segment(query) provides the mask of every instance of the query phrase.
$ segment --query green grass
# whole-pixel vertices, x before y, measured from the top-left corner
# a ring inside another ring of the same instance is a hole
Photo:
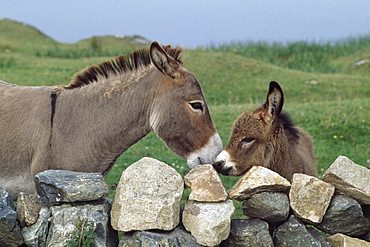
[[[339,155],[344,155],[363,166],[370,157],[370,67],[353,68],[352,63],[370,57],[369,36],[345,41],[341,41],[341,45],[293,43],[286,47],[305,57],[313,57],[317,59],[305,64],[304,60],[296,56],[289,55],[289,63],[295,66],[275,62],[283,59],[284,52],[274,52],[274,49],[286,49],[275,45],[260,44],[256,46],[254,51],[242,54],[243,50],[251,49],[251,47],[241,48],[235,51],[233,45],[226,47],[190,50],[183,51],[184,66],[195,74],[203,87],[213,120],[224,143],[226,144],[234,121],[243,111],[252,110],[263,103],[267,93],[269,80],[278,81],[284,90],[285,98],[284,110],[290,114],[295,123],[304,129],[313,137],[315,153],[319,175],[325,171]],[[105,61],[113,54],[127,53],[143,46],[136,46],[131,38],[121,39],[110,36],[89,39],[70,45],[57,43],[35,29],[9,21],[0,21],[0,80],[22,85],[67,85],[74,74],[87,66]],[[131,164],[146,156],[155,158],[170,165],[183,175],[189,170],[185,161],[170,150],[156,137],[155,133],[151,133],[134,145],[120,157],[106,178],[107,183],[111,185],[119,181],[122,171]],[[226,188],[230,189],[238,178],[222,176]],[[235,217],[242,217],[241,203],[235,202],[237,208]],[[113,188],[109,197],[115,196]],[[12,29],[11,33],[2,31]],[[309,84],[310,80],[318,84]],[[185,201],[188,190],[183,197]]]
[[[11,68],[16,66],[16,61],[14,57],[9,57],[4,56],[0,57],[0,68],[4,69],[7,68]]]
[[[370,36],[363,36],[356,38],[350,38],[334,42],[318,43],[300,42],[286,43],[288,44],[274,43],[270,44],[263,42],[239,42],[228,44],[224,44],[216,47],[212,46],[208,49],[215,50],[219,50],[241,55],[245,57],[255,59],[287,68],[295,69],[307,72],[314,72],[333,73],[341,71],[341,68],[332,63],[332,60],[342,57],[348,56],[362,50],[366,50],[369,51],[370,43]]]

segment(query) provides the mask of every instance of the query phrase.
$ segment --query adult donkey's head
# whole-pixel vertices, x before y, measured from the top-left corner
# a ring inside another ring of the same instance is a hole
[[[155,66],[161,73],[159,86],[156,90],[156,95],[153,101],[150,116],[150,124],[152,128],[168,147],[182,157],[186,159],[189,167],[192,168],[200,164],[212,163],[217,155],[222,151],[222,142],[212,122],[202,89],[198,81],[193,74],[188,71],[177,57],[179,50],[176,55],[170,54],[173,50],[168,47],[164,47],[164,49],[155,42],[153,42],[150,48],[150,56],[152,61]]]

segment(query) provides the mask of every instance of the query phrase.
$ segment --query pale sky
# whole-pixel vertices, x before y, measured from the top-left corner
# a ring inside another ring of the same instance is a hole
[[[140,0],[107,0],[103,1],[91,0],[22,0],[2,1],[0,8],[0,18],[7,18],[23,22],[37,28],[58,42],[71,43],[94,36],[107,35],[140,35],[150,40],[156,40],[163,44],[182,45],[188,48],[241,41],[265,41],[269,42],[310,41],[318,42],[333,41],[351,36],[370,35],[370,0],[253,0],[231,0],[227,1],[207,0],[160,0],[156,1]]]

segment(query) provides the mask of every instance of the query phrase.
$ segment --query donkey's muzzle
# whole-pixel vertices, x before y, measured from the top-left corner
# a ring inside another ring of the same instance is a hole
[[[232,167],[225,167],[225,163],[227,163],[223,160],[219,161],[218,161],[213,164],[213,166],[217,172],[222,174],[223,175],[230,175],[230,173],[232,169]]]
[[[191,169],[198,165],[207,164],[212,164],[215,162],[217,155],[221,152],[223,148],[222,143],[220,136],[216,133],[209,139],[208,143],[201,148],[192,152],[187,158],[187,163],[189,167]]]

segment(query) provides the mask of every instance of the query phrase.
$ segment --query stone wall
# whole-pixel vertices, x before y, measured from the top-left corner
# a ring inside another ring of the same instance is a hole
[[[20,194],[16,208],[5,190],[0,188],[0,246],[65,246],[73,237],[79,223],[92,228],[95,246],[334,246],[370,246],[370,170],[355,164],[345,156],[340,156],[325,173],[321,179],[302,174],[295,174],[291,183],[274,172],[262,167],[253,167],[227,192],[223,186],[220,177],[211,165],[198,166],[189,172],[183,179],[173,168],[155,159],[145,158],[133,164],[123,172],[114,201],[105,198],[110,191],[100,174],[91,174],[50,170],[37,174],[35,178],[37,190],[39,196]],[[232,200],[243,201],[243,212],[249,219],[232,219],[234,208]],[[191,191],[189,197],[183,208],[179,206],[184,186]],[[117,230],[126,232],[118,243]]]

